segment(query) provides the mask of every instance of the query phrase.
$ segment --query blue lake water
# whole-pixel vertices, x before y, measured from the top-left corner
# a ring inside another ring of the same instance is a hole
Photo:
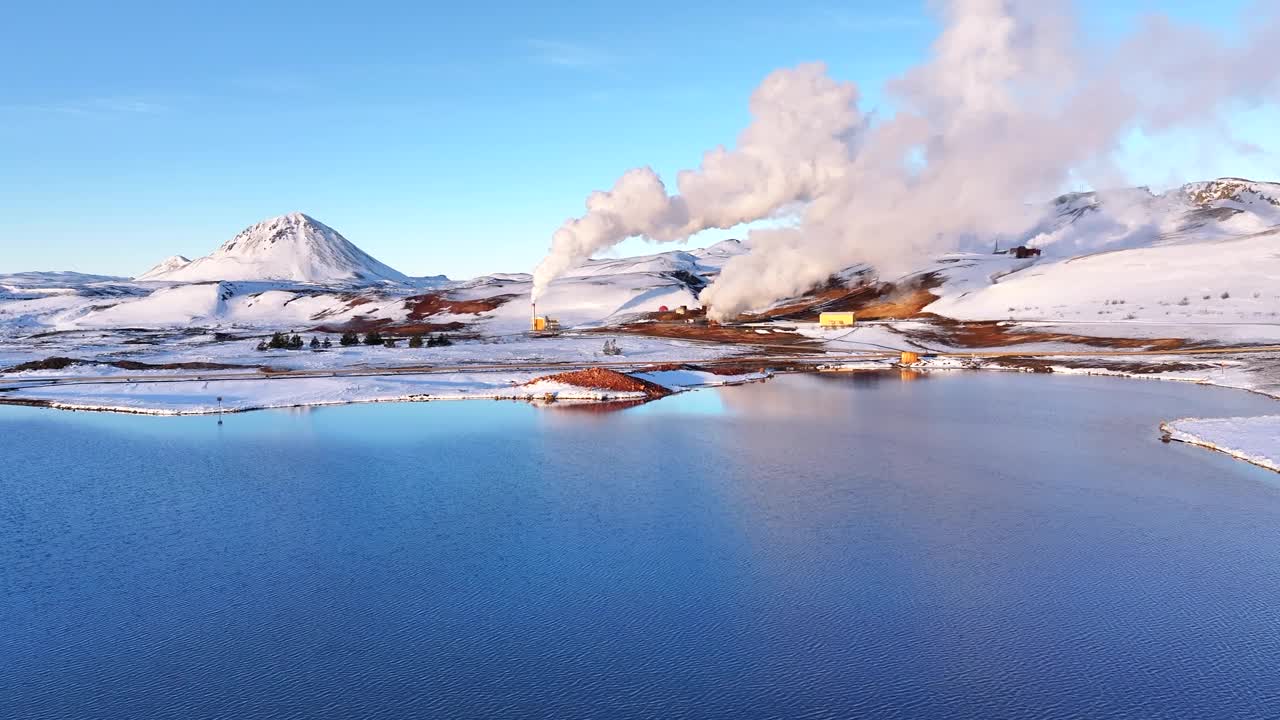
[[[1280,718],[1280,476],[1202,449],[1158,442],[1157,421],[1180,416],[1276,413],[1276,401],[1244,393],[1161,382],[960,372],[903,379],[896,374],[792,376],[754,385],[686,394],[614,413],[496,402],[365,405],[208,418],[157,418],[0,407],[0,718],[404,718],[408,717],[691,718]]]

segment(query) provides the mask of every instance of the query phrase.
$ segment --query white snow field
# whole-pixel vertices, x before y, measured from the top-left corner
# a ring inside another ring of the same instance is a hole
[[[1197,445],[1222,452],[1280,473],[1280,415],[1251,417],[1206,419],[1196,418],[1187,418],[1164,423],[1161,428],[1174,440]]]

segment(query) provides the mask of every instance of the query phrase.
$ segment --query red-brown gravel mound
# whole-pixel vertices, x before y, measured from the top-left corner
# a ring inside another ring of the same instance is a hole
[[[615,371],[601,368],[573,371],[551,375],[535,379],[528,384],[544,381],[558,382],[588,389],[610,390],[620,392],[644,392],[648,398],[660,398],[671,394],[670,390],[658,384],[639,379],[629,375]]]

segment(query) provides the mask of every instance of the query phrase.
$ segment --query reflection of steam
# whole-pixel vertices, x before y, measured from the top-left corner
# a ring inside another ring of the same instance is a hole
[[[1182,128],[1222,128],[1221,112],[1230,102],[1271,103],[1280,87],[1280,65],[1270,55],[1280,36],[1280,18],[1273,7],[1257,9],[1243,43],[1231,46],[1219,35],[1160,16],[1147,18],[1132,35],[1110,44],[1078,39],[1065,1],[945,0],[939,3],[945,24],[928,61],[894,81],[889,87],[899,111],[886,119],[868,119],[858,108],[856,86],[830,78],[821,64],[804,65],[771,73],[750,98],[752,121],[733,148],[706,152],[699,168],[678,174],[674,196],[649,167],[627,171],[609,191],[592,193],[584,216],[567,221],[554,235],[550,252],[534,272],[534,300],[565,270],[627,238],[639,235],[659,242],[680,241],[701,230],[787,214],[799,218],[797,226],[752,231],[750,254],[734,257],[700,297],[718,320],[809,289],[841,270],[862,261],[876,266],[884,277],[911,269],[919,257],[1002,236],[1029,239],[1040,215],[1035,206],[1074,183],[1110,186],[1123,182],[1111,159],[1131,132],[1159,133]]]
[[[789,374],[773,381],[717,390],[722,403],[729,412],[747,417],[772,418],[806,417],[841,418],[849,416],[851,402],[856,404],[857,393],[845,392],[846,388],[865,388],[889,383],[896,384],[908,379],[889,369],[867,371]]]

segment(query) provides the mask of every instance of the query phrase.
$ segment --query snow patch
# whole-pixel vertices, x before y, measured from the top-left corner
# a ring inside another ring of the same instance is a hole
[[[1196,445],[1225,453],[1254,464],[1280,473],[1280,415],[1266,416],[1206,419],[1198,418],[1186,418],[1164,423],[1160,427],[1172,440]]]

